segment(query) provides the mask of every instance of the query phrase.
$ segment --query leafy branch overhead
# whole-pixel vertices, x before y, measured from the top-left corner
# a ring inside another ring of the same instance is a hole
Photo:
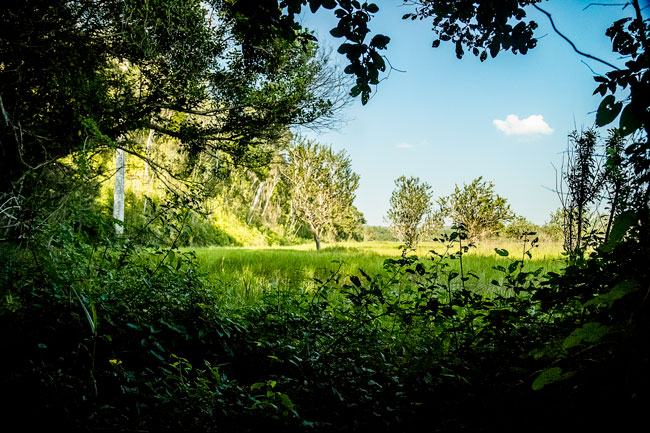
[[[647,96],[650,92],[650,60],[648,56],[650,26],[647,19],[642,19],[638,1],[633,4],[636,14],[635,18],[628,17],[614,22],[606,32],[612,42],[613,51],[630,60],[625,63],[625,68],[611,71],[602,76],[594,76],[595,81],[599,83],[594,93],[605,97],[598,108],[596,122],[597,126],[604,126],[613,122],[620,113],[619,128],[623,135],[629,135],[642,128],[647,131],[650,127],[650,103]],[[619,89],[629,89],[629,96],[618,102],[614,94]]]
[[[371,31],[368,25],[373,15],[379,11],[377,4],[352,0],[266,0],[254,2],[234,1],[226,1],[230,15],[236,18],[238,22],[237,28],[246,40],[245,46],[254,49],[258,42],[274,37],[280,37],[292,41],[299,39],[303,41],[314,41],[316,37],[302,29],[296,18],[307,5],[313,14],[321,8],[332,10],[339,21],[336,27],[329,32],[334,37],[346,40],[338,48],[338,52],[345,55],[349,62],[345,72],[356,77],[356,83],[350,91],[350,95],[355,97],[360,95],[362,104],[366,104],[370,98],[372,85],[377,85],[380,80],[380,73],[386,71],[386,63],[380,52],[385,49],[390,40],[388,36],[377,34],[369,38]],[[266,30],[259,32],[260,26]]]
[[[239,165],[262,165],[268,157],[261,149],[264,143],[278,139],[289,126],[313,124],[332,117],[342,98],[332,94],[323,77],[337,75],[325,66],[327,60],[317,56],[317,46],[309,38],[298,41],[299,27],[281,12],[277,2],[202,2],[197,0],[148,2],[112,0],[101,2],[40,0],[28,3],[12,0],[5,3],[0,28],[0,138],[3,150],[0,169],[5,175],[0,182],[0,189],[8,188],[31,168],[40,167],[83,149],[122,146],[130,153],[142,157],[142,149],[127,137],[135,131],[152,128],[157,134],[181,141],[185,149],[195,157],[203,151],[229,154]],[[260,32],[259,25],[268,27],[268,31]]]
[[[420,20],[431,19],[433,32],[438,36],[431,45],[435,48],[441,45],[441,41],[454,43],[457,58],[462,58],[466,50],[479,57],[481,61],[486,61],[488,54],[494,58],[502,50],[525,54],[538,43],[532,32],[539,26],[533,21],[526,21],[526,12],[523,8],[540,0],[525,0],[502,2],[478,2],[474,0],[450,0],[436,1],[418,0],[414,2],[407,0],[403,3],[415,5],[415,11],[403,15],[403,19]]]

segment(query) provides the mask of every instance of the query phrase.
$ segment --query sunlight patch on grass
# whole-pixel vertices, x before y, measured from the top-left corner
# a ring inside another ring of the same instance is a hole
[[[313,244],[290,246],[256,247],[216,247],[194,248],[202,271],[206,273],[213,288],[222,295],[228,305],[243,305],[254,303],[266,294],[280,292],[309,291],[330,279],[341,285],[349,282],[349,275],[360,275],[359,268],[371,276],[382,272],[385,259],[399,257],[402,253],[398,242],[345,242],[324,244],[322,250],[317,252]],[[512,241],[485,241],[469,251],[463,258],[465,272],[474,272],[480,279],[471,279],[467,284],[473,289],[483,292],[496,290],[490,283],[493,279],[502,282],[503,274],[493,268],[498,265],[507,266],[512,260],[521,259],[523,254],[523,244]],[[526,260],[525,271],[530,271],[541,267],[545,271],[560,271],[564,265],[561,244],[546,244],[532,250],[533,260]],[[428,242],[420,245],[416,251],[421,259],[432,258],[431,249],[444,254],[446,247],[440,243]],[[507,249],[511,254],[507,257],[501,257],[494,252],[494,248]],[[459,270],[458,260],[450,260],[451,269]]]

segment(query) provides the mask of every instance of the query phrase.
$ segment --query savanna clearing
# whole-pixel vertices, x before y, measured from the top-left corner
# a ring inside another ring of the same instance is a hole
[[[312,290],[326,280],[335,279],[341,284],[349,283],[349,276],[359,274],[359,268],[371,276],[384,271],[384,261],[390,258],[395,259],[401,256],[404,246],[398,242],[378,241],[358,242],[357,241],[325,243],[321,251],[317,251],[313,243],[291,246],[257,247],[218,247],[186,248],[182,251],[194,251],[198,260],[200,270],[206,273],[215,291],[219,293],[226,305],[243,305],[259,301],[261,296],[272,292],[288,294]],[[467,287],[486,295],[496,291],[507,296],[507,291],[502,288],[504,274],[496,268],[500,266],[507,268],[514,259],[524,259],[524,271],[529,272],[541,268],[543,274],[550,272],[559,272],[567,265],[561,243],[557,241],[542,242],[531,251],[531,259],[524,255],[524,247],[530,248],[530,241],[497,238],[483,241],[472,247],[463,255],[464,272],[470,272],[478,276],[467,281]],[[416,250],[408,253],[424,260],[441,260],[430,251],[449,254],[442,260],[450,265],[450,270],[460,271],[459,256],[449,257],[458,251],[458,243],[449,248],[444,242],[421,242]],[[495,248],[508,251],[508,256],[496,254]],[[493,280],[500,284],[492,284]]]

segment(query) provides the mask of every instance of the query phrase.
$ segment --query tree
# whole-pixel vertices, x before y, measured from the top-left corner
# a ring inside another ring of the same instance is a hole
[[[309,228],[313,235],[318,251],[321,247],[321,239],[326,230],[346,225],[350,216],[358,212],[352,205],[359,182],[359,176],[352,171],[351,162],[344,151],[336,153],[329,147],[305,140],[299,142],[289,149],[287,156],[287,163],[282,173],[290,186],[291,204],[297,215]]]
[[[563,220],[564,222],[563,212],[562,208],[559,208],[554,211],[550,213],[548,221],[543,224],[540,228],[540,233],[550,239],[559,241],[563,239]]]
[[[337,241],[338,240],[348,240],[363,241],[364,235],[364,225],[366,222],[364,215],[354,205],[347,208],[347,213],[342,218],[335,221],[333,229]]]
[[[632,208],[635,192],[632,187],[637,180],[631,166],[625,163],[624,148],[629,139],[622,135],[619,129],[612,128],[603,143],[598,133],[594,128],[579,133],[575,130],[570,134],[567,150],[563,159],[561,178],[558,184],[558,194],[562,207],[564,250],[573,258],[587,246],[592,246],[600,240],[608,240],[615,217]],[[606,214],[602,213],[600,207],[604,201],[608,209]]]
[[[421,238],[433,228],[432,219],[430,214],[432,209],[432,195],[431,186],[425,182],[420,182],[419,178],[402,176],[395,180],[395,188],[392,193],[390,200],[390,207],[387,214],[386,220],[390,225],[394,235],[405,245],[406,249],[415,249]]]
[[[569,136],[566,162],[563,161],[562,178],[558,194],[563,209],[564,249],[572,258],[581,250],[583,241],[593,219],[592,213],[596,210],[591,207],[598,199],[602,188],[601,159],[596,153],[596,147],[598,139],[598,133],[591,129],[580,133],[573,131]]]
[[[45,172],[60,164],[62,159],[79,153],[121,149],[130,155],[145,159],[150,151],[134,138],[143,130],[152,131],[159,137],[177,139],[192,165],[204,152],[216,156],[227,155],[238,165],[259,166],[269,163],[268,143],[275,141],[292,125],[325,125],[345,100],[327,78],[335,76],[307,34],[292,30],[291,35],[270,28],[253,38],[241,24],[250,17],[239,14],[233,2],[188,0],[151,2],[112,0],[97,2],[66,0],[24,2],[11,0],[4,3],[0,18],[0,152],[0,203],[20,201],[11,217],[26,221],[36,213],[45,213],[44,201],[57,210],[57,201],[66,191],[45,185]],[[184,167],[156,164],[149,159],[151,170],[165,170],[180,178]],[[21,208],[36,192],[51,191],[51,196]],[[282,13],[274,1],[277,15]]]
[[[441,215],[452,220],[453,224],[457,226],[462,225],[466,231],[469,239],[475,241],[495,233],[504,227],[504,223],[512,219],[513,215],[505,199],[494,193],[494,186],[492,182],[484,181],[480,177],[473,180],[469,185],[465,184],[461,190],[456,184],[453,194],[438,200]]]
[[[632,208],[635,194],[632,187],[636,182],[635,176],[631,164],[626,164],[625,153],[625,149],[631,141],[629,138],[625,139],[617,128],[612,128],[609,132],[605,142],[605,160],[603,174],[605,192],[609,209],[607,217],[607,225],[605,229],[604,242],[608,241],[611,231],[614,219],[619,216],[624,212]]]
[[[538,226],[522,216],[516,215],[518,216],[514,216],[505,228],[505,235],[512,238],[518,239],[522,237],[525,233],[535,233],[539,232],[540,228]]]

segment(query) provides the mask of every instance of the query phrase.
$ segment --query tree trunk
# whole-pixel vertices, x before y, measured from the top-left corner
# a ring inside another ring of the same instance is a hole
[[[274,181],[266,199],[266,201],[261,214],[262,218],[264,217],[268,207],[271,198],[273,194],[275,188],[278,182],[278,180],[274,178]]]
[[[249,209],[247,220],[246,219],[247,224],[250,224],[252,216],[252,214],[257,204],[263,188],[265,182],[264,181],[260,181],[255,195],[252,203]]]
[[[255,208],[257,204],[262,191],[265,183],[264,181],[261,181],[258,186],[257,190],[252,203],[249,209],[250,212],[254,211]]]
[[[147,160],[145,160],[144,164],[143,187],[146,187],[146,192],[144,195],[143,214],[145,214],[147,207],[148,195],[150,192],[150,186],[153,179],[149,180],[149,176],[150,168],[148,161],[150,157],[152,142],[153,144],[154,130],[150,128],[146,143],[145,154]]]
[[[616,211],[616,207],[618,202],[619,189],[620,188],[616,187],[614,197],[611,203],[610,207],[610,211],[609,218],[606,229],[604,240],[605,244],[609,239],[609,238],[614,217]]]
[[[115,179],[114,194],[113,217],[115,220],[120,221],[115,223],[115,231],[118,236],[123,234],[124,228],[124,217],[125,195],[125,167],[126,155],[124,149],[117,149],[115,155],[116,167]]]
[[[313,232],[314,238],[316,245],[317,251],[320,251],[321,248],[320,239],[317,233],[315,232]]]

